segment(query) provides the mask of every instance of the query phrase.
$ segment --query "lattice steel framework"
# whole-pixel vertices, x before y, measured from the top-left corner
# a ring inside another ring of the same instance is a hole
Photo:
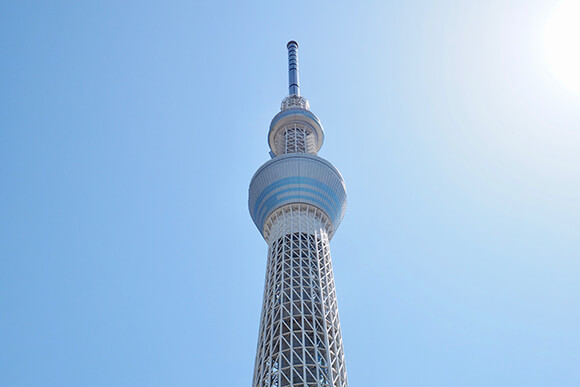
[[[288,205],[276,211],[270,219],[268,264],[254,379],[254,386],[347,386],[346,372],[329,246],[328,229],[332,225],[323,213],[315,207],[304,205]]]
[[[324,132],[318,118],[310,112],[308,102],[299,94],[297,44],[291,41],[288,45],[289,53],[289,96],[283,101],[280,113],[273,119],[268,137],[273,158],[257,171],[250,184],[249,207],[253,219],[269,246],[264,295],[253,383],[253,387],[281,387],[290,386],[319,387],[348,387],[338,311],[330,253],[329,242],[341,221],[346,207],[346,192],[342,176],[329,162],[316,155],[322,144]]]
[[[276,154],[301,153],[317,154],[316,145],[315,134],[308,126],[295,123],[284,127],[275,137]]]

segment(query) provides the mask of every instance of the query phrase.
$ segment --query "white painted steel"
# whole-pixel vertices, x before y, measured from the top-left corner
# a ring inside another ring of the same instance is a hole
[[[295,123],[287,126],[277,133],[274,140],[275,142],[275,154],[279,155],[291,153],[304,153],[315,154],[317,153],[316,142],[316,136],[312,129],[308,126]]]
[[[313,134],[313,139],[315,147],[310,153],[316,154],[323,144],[324,138],[324,130],[320,121],[316,115],[309,110],[302,108],[298,108],[294,106],[284,109],[284,101],[283,103],[283,110],[274,117],[270,125],[270,130],[268,136],[268,140],[271,150],[278,156],[284,154],[284,152],[279,152],[276,143],[276,139],[280,134],[284,132],[289,128],[296,126],[307,129],[308,132]]]
[[[269,246],[264,294],[253,382],[253,387],[344,387],[348,386],[329,244],[345,213],[347,200],[344,180],[338,170],[329,162],[316,155],[324,140],[324,131],[319,120],[309,109],[308,101],[299,95],[297,52],[297,42],[288,43],[289,55],[289,77],[290,95],[282,101],[281,111],[273,119],[267,136],[273,158],[262,165],[254,175],[250,184],[248,201],[251,217]]]
[[[329,245],[328,230],[331,224],[323,212],[314,207],[306,205],[288,205],[275,212],[267,221],[269,250],[264,297],[253,385],[257,387],[273,386],[348,387]]]
[[[346,210],[347,198],[344,180],[338,170],[328,161],[320,157],[304,153],[292,153],[275,157],[262,165],[254,175],[251,181],[249,189],[249,212],[259,230],[263,231],[264,223],[268,216],[277,209],[287,204],[298,203],[310,204],[325,212],[333,224],[333,230],[328,232],[331,238],[342,220]]]

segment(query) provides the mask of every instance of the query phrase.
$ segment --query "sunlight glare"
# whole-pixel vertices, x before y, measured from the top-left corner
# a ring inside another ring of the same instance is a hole
[[[544,30],[544,51],[546,59],[555,77],[567,87],[580,94],[580,1],[576,0],[562,0],[552,14]]]

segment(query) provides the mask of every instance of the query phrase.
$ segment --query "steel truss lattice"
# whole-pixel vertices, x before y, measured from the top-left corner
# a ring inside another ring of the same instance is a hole
[[[269,248],[263,305],[253,385],[259,387],[307,386],[312,387],[347,387],[347,382],[343,348],[329,246],[329,234],[333,226],[325,214],[316,207],[303,204],[291,204],[283,207],[274,212],[265,223],[265,234]]]
[[[285,127],[277,134],[275,138],[276,154],[278,155],[292,153],[306,153],[317,154],[315,135],[312,129],[305,125],[299,125],[295,123]]]

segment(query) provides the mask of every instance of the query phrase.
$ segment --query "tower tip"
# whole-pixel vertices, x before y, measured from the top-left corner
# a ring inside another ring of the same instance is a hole
[[[288,52],[289,86],[289,95],[300,95],[299,86],[298,63],[298,57],[297,53],[298,49],[298,44],[294,41],[290,41],[287,45]]]

